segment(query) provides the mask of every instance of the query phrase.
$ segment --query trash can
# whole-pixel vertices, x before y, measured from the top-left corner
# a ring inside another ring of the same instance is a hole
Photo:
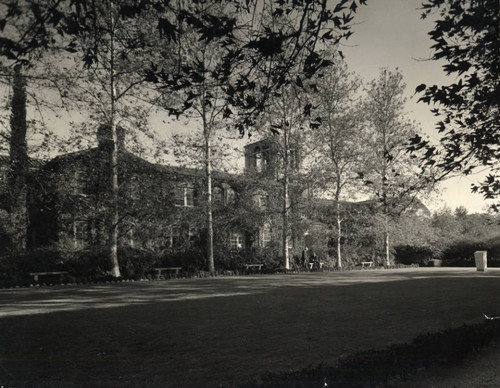
[[[477,270],[478,271],[485,271],[487,268],[487,251],[476,251],[474,254],[475,262]]]

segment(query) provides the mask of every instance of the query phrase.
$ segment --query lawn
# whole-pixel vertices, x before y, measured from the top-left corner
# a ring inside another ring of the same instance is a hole
[[[483,319],[482,314],[500,315],[500,269],[491,269],[483,274],[472,269],[425,268],[402,270],[368,270],[345,272],[229,277],[107,284],[0,290],[0,387],[215,387],[225,384],[243,382],[268,371],[284,371],[321,363],[334,363],[340,356],[374,347],[381,348],[393,343],[406,342],[423,332],[433,332],[467,323],[477,323]]]

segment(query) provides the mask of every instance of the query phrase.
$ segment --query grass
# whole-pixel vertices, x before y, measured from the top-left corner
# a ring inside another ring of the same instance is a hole
[[[390,344],[407,342],[419,334],[482,321],[482,313],[500,315],[500,270],[492,269],[480,274],[473,269],[427,268],[423,269],[338,272],[215,278],[42,288],[0,290],[0,386],[13,387],[212,387],[245,381],[270,371],[287,371],[321,363],[334,364],[339,357],[371,348],[381,348]]]

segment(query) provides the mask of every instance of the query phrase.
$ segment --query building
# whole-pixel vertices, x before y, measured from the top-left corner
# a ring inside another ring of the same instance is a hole
[[[161,254],[173,254],[180,251],[198,250],[204,252],[206,236],[205,227],[205,178],[202,170],[151,163],[127,151],[125,147],[124,131],[119,129],[118,154],[119,187],[118,206],[120,219],[119,230],[119,246],[146,249]],[[30,223],[31,249],[54,244],[65,250],[92,249],[106,246],[108,210],[111,200],[109,191],[111,138],[108,127],[103,126],[97,131],[98,146],[90,149],[60,155],[47,162],[36,171],[34,183],[30,188],[30,196],[35,200],[30,209]],[[214,222],[214,236],[216,251],[248,251],[265,248],[273,241],[281,239],[279,193],[280,187],[266,169],[259,170],[259,174],[251,174],[248,166],[246,174],[240,175],[214,172],[212,193]],[[266,140],[247,147],[245,154],[246,166],[255,165],[257,147],[266,145]],[[264,152],[261,157],[268,169],[272,164]]]

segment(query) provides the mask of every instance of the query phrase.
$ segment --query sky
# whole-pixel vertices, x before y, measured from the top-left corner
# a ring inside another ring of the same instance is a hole
[[[341,47],[350,70],[356,72],[366,81],[377,77],[381,68],[386,67],[390,69],[398,68],[402,73],[407,86],[406,91],[408,117],[419,123],[424,133],[432,140],[438,141],[439,137],[435,128],[436,118],[430,112],[431,107],[422,103],[417,103],[418,97],[414,95],[415,88],[421,84],[450,84],[454,79],[446,76],[441,67],[441,63],[429,60],[432,55],[432,42],[427,34],[433,27],[432,21],[421,19],[420,0],[368,0],[366,6],[360,6],[354,20],[353,34]],[[480,194],[472,194],[470,188],[472,183],[478,180],[478,175],[450,179],[442,184],[440,192],[431,197],[434,200],[425,202],[431,210],[436,210],[446,205],[452,208],[463,206],[471,213],[484,211],[487,204]]]

